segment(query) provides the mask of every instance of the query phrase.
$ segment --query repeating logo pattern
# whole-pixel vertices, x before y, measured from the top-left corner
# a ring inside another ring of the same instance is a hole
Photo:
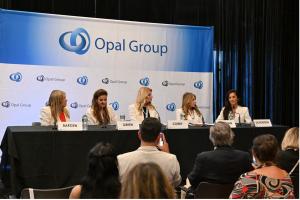
[[[169,111],[173,111],[172,112],[176,110],[176,104],[175,103],[171,103],[166,105],[166,109]]]
[[[149,86],[150,82],[149,78],[147,77],[140,79],[139,83],[144,86]]]
[[[70,107],[75,109],[78,108],[78,103],[76,102],[74,102],[70,104]]]
[[[166,87],[168,86],[168,81],[166,80],[162,82],[162,85]]]
[[[45,77],[42,75],[40,75],[36,77],[36,80],[42,82],[44,81]]]
[[[10,102],[9,101],[5,101],[1,103],[2,107],[9,108],[10,106]]]
[[[116,101],[115,101],[111,103],[110,104],[115,111],[117,111],[119,108],[119,103]]]
[[[66,51],[74,52],[77,54],[81,55],[85,54],[88,50],[90,46],[90,37],[88,33],[85,29],[81,28],[78,28],[73,31],[69,31],[62,34],[59,39],[59,43],[63,49],[68,50]],[[65,42],[65,37],[70,34],[70,39],[68,43]],[[80,40],[80,43],[77,44],[77,41]],[[81,39],[78,39],[79,38]]]
[[[104,78],[103,80],[102,78],[102,83],[104,84],[108,84],[109,83],[109,79],[108,78]]]
[[[194,86],[195,88],[202,89],[203,87],[203,82],[201,80],[196,82],[195,81]]]
[[[88,77],[86,76],[82,76],[77,78],[77,83],[83,85],[87,85],[88,83]]]
[[[19,72],[14,73],[10,74],[9,79],[10,77],[10,80],[17,82],[21,82],[22,78],[22,74]]]

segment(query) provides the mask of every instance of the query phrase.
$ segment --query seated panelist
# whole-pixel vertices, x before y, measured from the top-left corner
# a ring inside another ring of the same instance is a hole
[[[159,115],[155,107],[152,103],[152,97],[153,99],[152,93],[152,89],[148,87],[141,87],[138,92],[137,98],[136,99],[136,103],[129,106],[129,114],[130,120],[137,121],[140,123],[146,118],[151,117],[158,118],[159,120]]]
[[[67,101],[65,92],[60,90],[53,90],[50,95],[47,105],[48,106],[43,107],[40,112],[40,117],[41,125],[44,126],[54,125],[58,122],[64,122],[69,121],[70,115],[68,109],[66,108],[67,104]]]
[[[252,121],[247,107],[243,107],[239,105],[238,106],[239,99],[237,93],[237,91],[232,89],[227,92],[225,101],[225,105],[222,109],[216,121],[221,120],[234,120],[236,124],[237,123],[251,123],[251,121]]]
[[[88,118],[88,124],[91,125],[99,125],[116,124],[117,118],[113,110],[110,106],[107,106],[107,98],[108,94],[106,90],[102,89],[96,90],[93,96],[92,103],[91,107],[87,109],[86,114]]]
[[[204,121],[203,116],[198,107],[196,104],[196,95],[192,93],[188,92],[185,92],[182,99],[182,104],[181,108],[177,109],[176,112],[176,120],[187,120],[196,123],[204,123]]]

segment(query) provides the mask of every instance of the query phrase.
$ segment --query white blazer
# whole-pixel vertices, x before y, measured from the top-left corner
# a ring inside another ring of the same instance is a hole
[[[41,125],[44,126],[54,125],[54,121],[55,121],[51,114],[51,111],[50,106],[45,106],[44,108],[43,106],[40,112],[40,117]],[[67,123],[69,121],[71,120],[66,116],[65,115]],[[58,116],[57,121],[58,122],[60,122],[60,118]]]
[[[196,123],[203,123],[202,120],[202,115],[198,116],[198,115],[194,109],[193,112],[188,114],[187,117],[187,121]],[[181,120],[181,115],[185,115],[182,109],[183,108],[178,108],[180,109],[176,109],[176,120]]]
[[[139,112],[138,109],[137,109],[135,104],[130,104],[128,110],[129,108],[129,114],[130,120],[134,121],[138,121],[141,124],[144,119],[144,117],[143,112]],[[158,113],[155,109],[151,108],[149,108],[149,111],[150,117],[153,117],[158,119],[159,118],[159,114]]]
[[[240,116],[240,122],[243,123],[251,123],[252,121],[251,116],[250,118],[249,112],[247,107],[243,107],[239,106],[236,109],[236,113],[239,113],[235,115],[235,120],[234,118],[235,123],[239,123],[239,114]],[[223,113],[223,112],[225,108],[226,107],[223,107],[217,119],[216,118],[216,123],[219,120],[224,120]]]
[[[88,124],[91,125],[99,125],[99,121],[97,120],[93,114],[93,109],[90,107],[89,107],[86,112],[86,114],[88,118]],[[110,123],[108,124],[116,124],[117,120],[117,116],[116,115],[113,111],[113,110],[109,105],[107,108],[109,117],[110,119]]]

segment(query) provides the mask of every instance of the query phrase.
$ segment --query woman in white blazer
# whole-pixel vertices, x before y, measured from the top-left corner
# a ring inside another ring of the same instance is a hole
[[[232,89],[227,92],[225,101],[225,105],[222,109],[216,121],[221,120],[233,120],[237,123],[251,123],[252,120],[249,114],[248,108],[247,107],[243,107],[239,105],[238,104],[239,99],[237,93],[237,91]]]
[[[65,122],[70,120],[70,115],[68,109],[66,108],[67,102],[66,95],[64,91],[58,90],[53,90],[51,93],[48,101],[47,106],[43,107],[42,108],[40,112],[40,117],[41,125],[44,126],[54,125],[58,122]]]
[[[176,120],[187,120],[191,122],[192,123],[204,123],[204,121],[203,116],[198,107],[196,104],[196,95],[192,93],[188,92],[185,92],[182,99],[182,104],[181,108],[177,109],[176,112]]]
[[[155,107],[152,103],[152,97],[153,99],[152,93],[152,89],[148,87],[141,87],[138,92],[137,98],[136,99],[136,103],[129,106],[129,114],[130,120],[137,121],[141,124],[143,120],[148,117],[154,117],[159,119],[159,115]]]
[[[92,105],[91,107],[87,109],[86,114],[88,118],[88,124],[91,125],[99,125],[116,124],[117,118],[111,107],[107,106],[107,98],[108,94],[106,90],[102,89],[98,89],[100,90],[95,91],[92,101]]]

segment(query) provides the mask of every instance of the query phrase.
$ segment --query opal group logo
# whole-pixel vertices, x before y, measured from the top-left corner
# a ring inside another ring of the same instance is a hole
[[[77,83],[83,85],[87,85],[88,83],[88,77],[86,76],[82,76],[77,78]]]
[[[90,37],[88,33],[85,29],[82,28],[78,28],[73,31],[69,31],[62,34],[59,38],[59,43],[62,48],[66,50],[71,52],[75,52],[77,54],[81,55],[85,54],[88,50],[90,46]],[[69,37],[69,41],[67,42],[66,43],[65,38],[67,35],[71,35]],[[79,43],[76,42],[80,41],[79,42]]]
[[[40,75],[36,77],[36,80],[40,82],[49,81],[55,81],[64,82],[65,80],[65,78],[50,77],[47,77],[43,75]]]
[[[167,87],[168,85],[168,81],[166,80],[162,82],[162,86],[163,86]]]
[[[74,102],[70,104],[70,107],[75,109],[78,108],[78,103],[76,102]]]
[[[117,111],[119,108],[119,103],[116,101],[115,101],[111,103],[110,104],[115,111]]]
[[[44,81],[45,77],[42,75],[40,75],[36,77],[36,80],[42,82]]]
[[[104,84],[108,84],[109,83],[109,79],[108,78],[104,78],[103,80],[102,78],[102,83]]]
[[[166,109],[169,111],[173,111],[172,112],[176,110],[176,104],[175,103],[171,103],[166,105]]]
[[[195,81],[194,86],[195,88],[202,89],[203,87],[203,82],[201,80],[196,82]]]
[[[150,82],[149,78],[147,77],[140,79],[139,83],[144,86],[149,86]]]
[[[9,101],[5,101],[1,103],[2,107],[9,108],[10,106],[10,102]]]
[[[7,108],[30,108],[31,106],[31,104],[29,103],[18,103],[7,101],[3,101],[5,102],[1,102],[1,106]]]
[[[19,72],[14,73],[10,74],[9,79],[10,77],[10,80],[17,82],[21,82],[22,78],[22,74]]]

